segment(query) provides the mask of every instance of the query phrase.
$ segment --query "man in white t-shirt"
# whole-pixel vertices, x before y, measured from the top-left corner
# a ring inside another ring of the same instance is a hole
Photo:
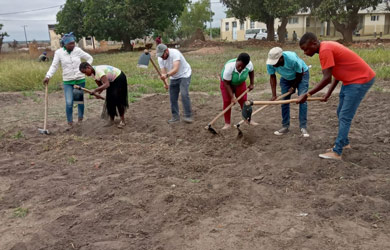
[[[181,93],[183,107],[184,109],[184,114],[183,121],[189,123],[193,122],[190,99],[189,94],[189,86],[190,84],[192,71],[190,66],[185,59],[181,52],[176,49],[168,49],[165,44],[159,44],[156,49],[156,54],[158,58],[158,62],[161,69],[161,79],[164,80],[170,78],[170,82],[169,89],[170,99],[172,118],[167,123],[175,123],[180,121],[180,118],[178,102],[179,93]]]

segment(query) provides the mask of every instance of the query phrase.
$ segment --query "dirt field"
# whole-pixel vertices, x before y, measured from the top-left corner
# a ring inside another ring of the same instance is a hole
[[[345,151],[342,162],[322,160],[317,155],[332,146],[337,132],[336,109],[339,97],[335,96],[327,103],[309,103],[309,131],[312,137],[304,139],[299,136],[297,105],[292,106],[291,133],[283,137],[275,137],[272,132],[280,127],[280,106],[266,109],[253,118],[261,124],[257,127],[243,126],[243,137],[237,139],[237,131],[233,129],[215,137],[203,128],[221,109],[222,97],[203,94],[192,94],[195,123],[169,125],[165,122],[170,116],[168,95],[152,95],[131,104],[127,114],[128,126],[122,130],[112,127],[102,127],[106,123],[99,118],[102,101],[86,99],[86,120],[71,131],[65,131],[65,113],[63,93],[50,94],[49,125],[50,135],[40,135],[36,129],[42,127],[43,107],[43,94],[39,93],[33,98],[17,93],[0,93],[1,120],[0,163],[0,249],[9,250],[69,249],[92,250],[132,249],[137,250],[219,250],[327,249],[390,250],[390,117],[389,92],[371,91],[362,103],[354,120],[350,134],[352,150]],[[239,109],[235,106],[232,119],[237,122],[240,118]],[[257,92],[250,95],[257,99],[266,97]],[[221,119],[214,127],[219,128],[223,125]]]

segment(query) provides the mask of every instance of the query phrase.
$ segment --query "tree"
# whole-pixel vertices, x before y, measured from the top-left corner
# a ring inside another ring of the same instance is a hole
[[[5,37],[9,36],[7,32],[1,32],[3,25],[4,24],[0,24],[0,33],[1,31],[0,36],[0,52],[1,54],[1,50],[3,42],[4,37]]]
[[[169,1],[161,0],[67,0],[63,9],[57,15],[57,19],[59,23],[58,31],[66,32],[73,31],[78,38],[85,36],[93,36],[100,40],[107,40],[122,41],[125,49],[128,50],[132,49],[131,40],[149,35],[156,29],[162,30],[166,27],[176,18],[180,15],[187,0],[173,0]]]
[[[57,19],[58,23],[55,28],[56,34],[63,34],[73,32],[76,38],[79,39],[83,37],[89,35],[85,28],[83,20],[85,13],[85,1],[81,0],[66,0],[66,2],[62,9],[57,13]]]
[[[281,24],[278,28],[279,41],[285,42],[286,26],[288,22],[288,17],[297,13],[301,7],[303,0],[261,0],[263,1],[255,0],[221,0],[229,9],[229,14],[233,14],[237,18],[243,21],[248,17],[250,17],[252,21],[258,21],[266,23],[268,33],[267,40],[272,41],[274,40],[274,23],[276,18],[279,18],[281,20]]]
[[[188,3],[186,7],[183,11],[179,19],[179,34],[183,37],[189,37],[193,32],[199,28],[203,31],[206,29],[206,22],[211,22],[214,14],[210,8],[210,0],[201,0],[198,2],[192,3]]]
[[[352,42],[353,40],[352,36],[357,27],[359,23],[359,19],[358,14],[359,10],[365,9],[370,7],[375,8],[383,0],[321,0],[317,6],[313,6],[316,8],[316,15],[323,21],[331,20],[335,27],[343,36],[344,41],[348,43]]]

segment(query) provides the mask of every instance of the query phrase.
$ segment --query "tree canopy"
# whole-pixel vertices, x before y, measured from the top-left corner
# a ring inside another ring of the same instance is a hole
[[[57,32],[62,33],[73,31],[78,38],[85,36],[94,36],[99,40],[108,40],[123,41],[125,49],[131,49],[130,40],[150,35],[152,31],[158,29],[162,30],[173,22],[173,20],[177,19],[183,10],[187,0],[172,0],[168,1],[162,0],[67,0],[62,10],[57,13],[57,19],[59,23],[56,28]]]

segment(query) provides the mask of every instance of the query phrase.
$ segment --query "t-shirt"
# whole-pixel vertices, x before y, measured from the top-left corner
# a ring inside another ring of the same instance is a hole
[[[173,62],[178,61],[180,61],[180,64],[178,72],[170,77],[172,79],[187,78],[191,76],[192,71],[190,66],[180,51],[176,49],[173,49],[169,48],[169,54],[168,59],[164,60],[160,57],[158,57],[158,62],[161,69],[165,68],[167,72],[173,69]]]
[[[283,66],[275,67],[272,65],[268,65],[267,63],[267,71],[269,75],[272,75],[276,73],[274,72],[278,72],[284,79],[289,80],[294,80],[296,77],[296,73],[301,73],[305,72],[309,69],[308,68],[304,61],[300,58],[299,58],[295,52],[287,51],[283,51],[282,54],[284,58],[284,64]]]
[[[321,66],[323,70],[328,68],[333,67],[332,74],[334,78],[338,80],[343,82],[343,85],[356,84],[363,84],[368,82],[375,77],[375,73],[365,61],[359,56],[354,52],[346,47],[336,42],[330,41],[324,41],[320,43],[319,56]]]
[[[98,66],[93,66],[93,67],[95,71],[95,75],[92,75],[92,77],[96,80],[100,81],[101,79],[101,77],[106,76],[109,82],[114,82],[117,77],[121,74],[121,70],[112,66],[106,65],[100,65]]]
[[[224,80],[231,81],[232,86],[233,85],[239,85],[245,81],[248,77],[249,73],[253,71],[254,69],[251,60],[241,72],[238,72],[236,68],[236,64],[237,58],[229,60],[226,64],[225,64],[221,73],[221,78]]]

